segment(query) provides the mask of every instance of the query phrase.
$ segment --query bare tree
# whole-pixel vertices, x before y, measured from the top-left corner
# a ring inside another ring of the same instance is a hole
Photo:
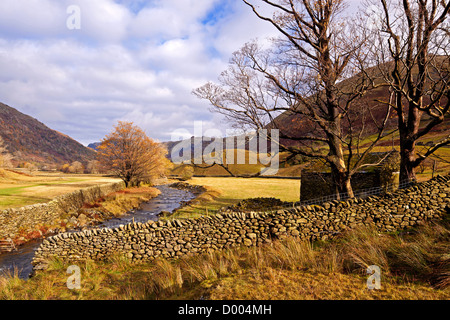
[[[309,0],[249,1],[243,0],[259,18],[272,24],[281,35],[272,41],[266,49],[255,41],[247,44],[233,55],[228,69],[221,74],[218,85],[209,83],[195,90],[194,94],[201,98],[209,100],[212,106],[212,110],[223,114],[240,127],[250,126],[254,129],[272,128],[280,130],[280,149],[289,152],[293,155],[301,155],[321,160],[330,167],[337,193],[346,193],[349,197],[353,196],[351,181],[352,175],[365,165],[366,157],[381,138],[385,136],[384,130],[391,110],[385,108],[382,117],[374,117],[373,111],[364,103],[359,100],[373,85],[366,73],[359,73],[360,65],[365,63],[364,44],[367,40],[364,33],[353,32],[350,26],[342,20],[342,11],[345,7],[344,1],[338,0],[315,1]],[[364,148],[360,148],[362,138],[375,128],[374,137]],[[256,3],[270,7],[274,13],[272,17],[261,14],[264,8],[257,6]],[[297,126],[287,125],[295,119]],[[368,122],[373,122],[369,130]]]
[[[68,169],[68,172],[73,173],[79,174],[83,173],[84,169],[84,167],[82,163],[78,161],[73,161]]]
[[[38,168],[35,164],[27,162],[26,164],[25,162],[24,168],[27,169],[30,174],[33,172],[37,171],[38,169]]]
[[[92,160],[88,162],[86,168],[85,167],[85,172],[91,174],[96,174],[100,173],[101,169],[101,165],[99,161],[97,160]]]
[[[450,88],[449,49],[450,42],[449,21],[450,1],[436,0],[398,0],[394,1],[382,0],[375,0],[368,3],[376,16],[374,20],[377,25],[372,30],[372,44],[373,63],[378,69],[377,75],[382,75],[377,81],[377,85],[388,87],[391,93],[391,100],[379,99],[384,103],[395,110],[397,118],[400,141],[400,181],[412,181],[416,179],[415,169],[426,159],[441,147],[450,144],[450,134],[440,141],[436,141],[422,151],[417,149],[416,144],[418,140],[427,136],[434,129],[441,125],[450,112]]]

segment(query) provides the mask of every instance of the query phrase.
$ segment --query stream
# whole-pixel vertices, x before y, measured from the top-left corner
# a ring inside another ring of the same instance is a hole
[[[141,204],[140,209],[131,211],[119,218],[115,218],[104,221],[93,228],[114,228],[132,222],[140,222],[144,223],[150,220],[158,221],[158,214],[162,211],[172,212],[180,207],[183,201],[188,201],[194,199],[195,195],[189,191],[171,188],[167,185],[156,186],[161,192],[161,194],[147,202]],[[27,243],[19,247],[18,250],[8,253],[4,253],[0,254],[0,273],[13,273],[15,268],[20,278],[24,279],[28,279],[32,271],[32,267],[31,262],[37,249],[40,245],[43,239],[38,239]]]

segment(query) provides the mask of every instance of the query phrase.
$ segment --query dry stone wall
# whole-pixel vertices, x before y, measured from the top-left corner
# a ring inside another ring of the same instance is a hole
[[[333,193],[335,189],[333,186],[331,173],[307,172],[302,172],[301,177],[300,197],[301,201],[312,200],[327,196]],[[378,188],[382,186],[379,171],[373,172],[365,172],[357,173],[352,176],[352,183],[353,191],[356,191],[373,188]]]
[[[392,231],[412,226],[421,221],[440,218],[450,210],[450,174],[385,196],[375,196],[365,199],[354,199],[346,201],[332,201],[319,206],[305,206],[272,212],[254,213],[227,213],[193,219],[128,224],[114,229],[98,229],[75,233],[65,233],[46,239],[37,251],[33,263],[35,269],[42,269],[46,267],[46,263],[53,255],[72,262],[87,259],[102,259],[113,253],[123,254],[135,261],[144,260],[152,260],[158,257],[172,258],[242,245],[253,246],[287,236],[294,236],[311,240],[327,238],[345,230],[360,225],[375,224],[380,231]]]
[[[124,189],[124,183],[120,182],[91,187],[75,191],[58,197],[47,203],[31,205],[19,208],[8,209],[0,211],[0,239],[5,238],[13,238],[22,231],[33,230],[38,226],[51,225],[63,215],[79,209],[85,204],[93,201],[110,193]]]

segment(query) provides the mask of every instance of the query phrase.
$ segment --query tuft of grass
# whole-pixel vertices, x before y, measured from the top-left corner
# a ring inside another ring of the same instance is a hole
[[[385,249],[396,239],[379,233],[376,229],[364,226],[362,226],[349,232],[340,240],[343,265],[344,272],[354,272],[357,270],[364,271],[371,265],[377,265],[383,270],[389,270],[389,263],[386,250]]]

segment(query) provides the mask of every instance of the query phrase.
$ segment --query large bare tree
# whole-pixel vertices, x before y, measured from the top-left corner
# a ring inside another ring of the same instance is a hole
[[[280,149],[288,151],[293,155],[301,155],[322,160],[330,167],[337,193],[344,193],[351,197],[354,193],[351,184],[351,176],[365,165],[365,159],[376,144],[385,134],[384,129],[391,110],[385,108],[381,117],[374,116],[374,112],[359,100],[372,86],[369,69],[362,73],[358,72],[366,59],[364,45],[367,40],[363,32],[353,32],[351,26],[343,20],[341,15],[346,3],[341,0],[329,0],[317,1],[307,0],[251,1],[243,0],[259,18],[273,25],[280,35],[268,43],[262,44],[255,41],[248,43],[232,56],[228,70],[224,71],[219,78],[219,84],[209,83],[193,91],[198,97],[209,100],[212,106],[212,110],[223,114],[240,127],[249,126],[254,129],[272,128],[279,129],[281,138]],[[364,149],[360,148],[362,139],[369,133],[373,133],[372,140],[368,142]],[[286,124],[294,119],[298,120],[297,127]],[[261,13],[270,8],[274,15],[270,16]],[[369,132],[368,122],[372,122],[371,129],[375,132]]]
[[[400,181],[410,182],[416,179],[415,169],[428,157],[441,147],[450,144],[450,135],[438,141],[432,141],[426,150],[418,150],[416,145],[419,139],[427,137],[433,130],[439,127],[450,114],[450,94],[449,83],[450,79],[449,58],[450,41],[449,22],[450,1],[436,0],[374,0],[368,3],[374,24],[369,28],[372,32],[372,45],[373,63],[378,69],[377,75],[381,76],[377,81],[377,85],[389,87],[391,99],[379,99],[395,110],[398,121],[398,127],[400,138]]]

